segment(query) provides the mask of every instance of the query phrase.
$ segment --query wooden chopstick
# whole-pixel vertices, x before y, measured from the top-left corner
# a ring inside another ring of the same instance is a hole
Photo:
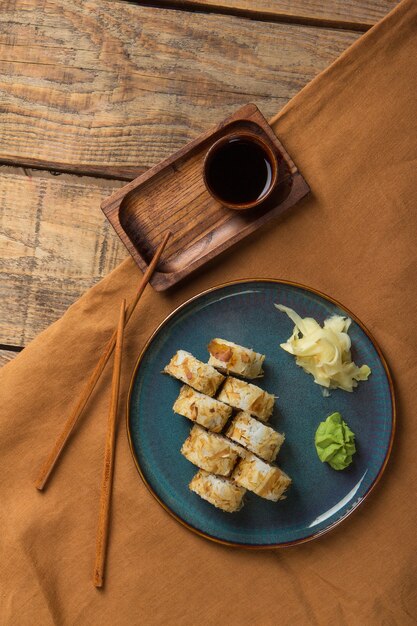
[[[43,463],[36,480],[35,485],[38,490],[43,490],[63,450],[68,439],[101,375],[108,360],[116,344],[117,329],[108,342],[95,368],[82,391],[81,395],[73,410],[69,416],[50,453]],[[171,233],[169,231],[158,248],[139,285],[137,293],[127,309],[125,319],[125,325],[127,324],[146,286],[153,274],[157,266],[161,256],[166,246]]]
[[[125,318],[126,301],[122,300],[117,331],[112,380],[111,399],[107,427],[103,472],[98,523],[96,541],[96,552],[93,579],[93,583],[95,587],[99,588],[103,586],[108,537],[109,520],[114,468],[116,424],[117,416],[119,393]]]

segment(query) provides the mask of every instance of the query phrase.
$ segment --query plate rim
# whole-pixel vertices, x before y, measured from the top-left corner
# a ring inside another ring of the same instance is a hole
[[[250,550],[269,550],[286,548],[310,542],[334,530],[355,512],[368,497],[380,480],[387,466],[392,450],[397,424],[397,403],[393,379],[388,363],[378,343],[373,335],[361,320],[344,305],[334,298],[317,289],[298,282],[282,279],[262,277],[264,278],[249,278],[237,279],[218,284],[197,293],[180,304],[160,322],[148,338],[139,353],[130,380],[126,404],[126,428],[129,447],[136,469],[148,491],[171,517],[192,532],[206,539],[225,546]],[[153,340],[163,327],[180,311],[194,301],[210,293],[224,288],[250,282],[255,282],[279,284],[303,289],[321,297],[335,305],[349,315],[367,336],[376,350],[382,364],[387,377],[392,407],[391,418],[391,431],[388,445],[383,462],[374,479],[361,499],[341,517],[328,526],[306,537],[284,542],[257,545],[241,542],[236,542],[218,538],[197,528],[182,518],[176,513],[159,497],[145,477],[135,454],[129,424],[131,398],[137,372],[145,354]]]

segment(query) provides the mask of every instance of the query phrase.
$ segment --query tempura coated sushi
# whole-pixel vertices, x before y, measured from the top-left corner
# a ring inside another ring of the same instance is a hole
[[[210,396],[214,396],[218,388],[224,379],[224,376],[211,366],[198,360],[188,352],[183,350],[178,350],[169,363],[163,370],[166,373],[181,381],[200,392]]]
[[[209,342],[208,349],[210,356],[208,363],[219,370],[228,374],[233,374],[244,378],[253,379],[263,375],[262,367],[265,356],[250,349],[236,344],[225,339],[215,338]]]
[[[206,395],[196,391],[185,384],[181,389],[180,393],[173,406],[173,410],[177,413],[199,424],[205,428],[214,432],[220,432],[232,414],[232,408],[226,404]]]
[[[243,505],[243,498],[246,492],[244,488],[239,486],[227,478],[212,474],[200,469],[191,481],[189,485],[190,490],[194,492],[202,498],[218,508],[231,513],[239,510]]]
[[[272,413],[274,405],[274,396],[263,390],[257,386],[230,376],[226,380],[218,396],[218,400],[226,403],[233,407],[249,413],[264,422],[267,422]]]
[[[281,446],[285,438],[283,435],[252,417],[246,412],[241,411],[235,416],[226,433],[226,436],[259,456],[266,461],[274,461]]]
[[[191,429],[189,436],[184,443],[181,449],[181,453],[192,463],[198,467],[212,473],[224,476],[230,475],[239,457],[236,447],[224,437],[213,432],[207,431],[197,424]]]
[[[273,501],[278,501],[292,482],[290,478],[281,470],[278,467],[270,465],[254,455],[247,455],[247,457],[240,460],[233,473],[232,478],[236,483],[263,498]]]

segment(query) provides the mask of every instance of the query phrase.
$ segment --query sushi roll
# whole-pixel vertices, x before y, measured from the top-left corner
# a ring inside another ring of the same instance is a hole
[[[242,411],[236,415],[225,434],[235,442],[243,446],[263,459],[270,462],[274,461],[281,446],[285,438],[283,435],[252,417],[247,413]]]
[[[236,447],[224,437],[213,432],[207,431],[197,424],[191,429],[189,437],[185,441],[181,449],[181,453],[192,463],[198,467],[212,473],[224,476],[229,476],[234,468],[239,457]]]
[[[268,500],[275,501],[281,499],[286,489],[288,488],[292,481],[284,472],[277,467],[268,464],[254,455],[247,455],[247,457],[240,460],[233,473],[232,478],[238,485],[248,490],[253,492],[259,496]]]
[[[272,413],[274,405],[274,396],[254,385],[230,376],[226,380],[218,396],[219,400],[233,407],[249,413],[264,422],[267,422]]]
[[[229,479],[224,477],[214,475],[209,473],[204,470],[200,469],[191,481],[189,485],[189,489],[214,506],[227,512],[237,512],[243,505],[243,498],[246,492],[246,489],[237,485]]]
[[[213,367],[200,361],[188,352],[183,350],[178,350],[169,363],[163,370],[166,373],[181,381],[200,392],[210,396],[214,396],[218,388],[224,379],[224,376]]]
[[[173,406],[173,410],[177,413],[199,424],[205,428],[214,432],[220,432],[223,428],[233,412],[231,407],[213,398],[198,392],[186,385],[181,388],[180,393]]]
[[[210,355],[208,363],[217,369],[228,374],[236,375],[244,378],[253,379],[259,377],[263,374],[262,366],[266,355],[259,354],[253,350],[223,339],[215,338],[209,343],[208,348]]]

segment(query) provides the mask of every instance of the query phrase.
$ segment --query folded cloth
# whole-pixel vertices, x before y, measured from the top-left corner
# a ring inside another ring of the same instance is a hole
[[[339,299],[365,321],[380,343],[394,373],[400,409],[398,435],[386,474],[366,505],[333,532],[314,542],[282,551],[249,551],[227,548],[205,540],[183,528],[157,504],[141,482],[132,461],[123,426],[119,431],[107,580],[104,592],[93,590],[91,578],[111,369],[107,368],[45,493],[36,492],[32,481],[116,323],[121,298],[131,299],[141,274],[129,259],[70,308],[63,318],[40,335],[0,373],[0,512],[0,623],[6,625],[142,624],[149,625],[286,624],[412,624],[416,618],[417,543],[415,486],[417,478],[415,455],[417,421],[412,405],[417,389],[415,316],[416,290],[416,164],[415,105],[417,67],[416,32],[417,6],[414,0],[406,0],[301,92],[274,118],[273,127],[311,185],[312,195],[280,220],[236,247],[172,293],[159,295],[149,287],[128,327],[124,354],[121,407],[125,405],[128,383],[137,354],[152,330],[175,306],[201,290],[227,280],[245,277],[280,277],[311,285]]]

